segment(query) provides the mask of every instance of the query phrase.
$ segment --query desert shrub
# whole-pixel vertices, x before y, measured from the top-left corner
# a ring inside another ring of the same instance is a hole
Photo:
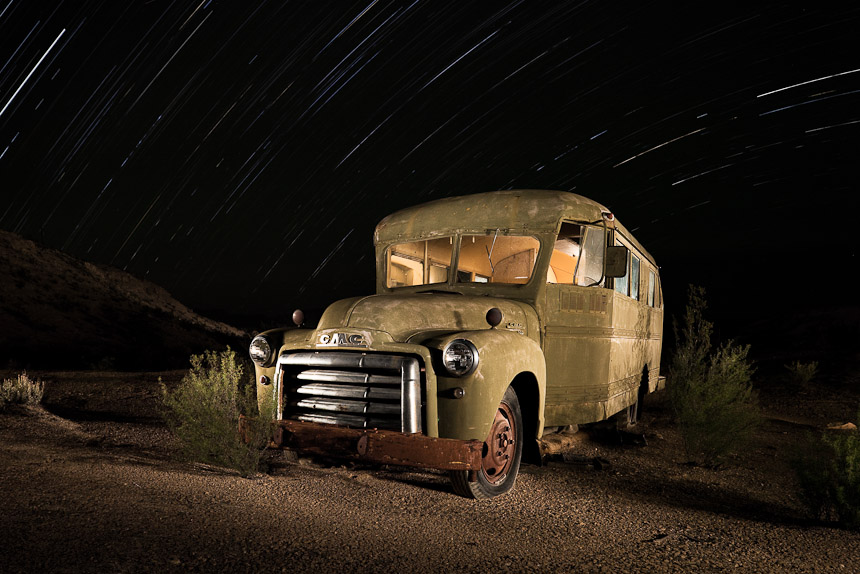
[[[0,385],[0,408],[4,408],[10,404],[35,405],[39,404],[42,399],[44,391],[44,382],[38,380],[32,379],[25,372],[20,374],[14,379],[4,379]]]
[[[797,360],[789,364],[784,365],[789,374],[790,381],[798,386],[807,387],[817,375],[818,363],[816,360],[808,363],[804,363]]]
[[[851,431],[829,431],[818,436],[810,435],[800,457],[796,459],[794,464],[801,491],[801,497],[814,519],[834,521],[850,528],[860,529],[860,431],[855,429]],[[860,424],[860,412],[858,412],[858,424]]]
[[[98,371],[117,371],[117,359],[112,356],[105,356],[94,362],[90,366],[91,370]]]
[[[271,420],[272,408],[271,400],[258,411],[253,378],[244,375],[245,368],[237,360],[234,352],[228,348],[221,352],[209,351],[190,357],[191,368],[174,391],[170,391],[162,383],[165,422],[181,443],[181,456],[187,459],[233,468],[246,475],[260,470],[263,450],[271,438],[271,424],[251,424],[244,441],[238,431],[239,415],[258,417],[261,421]]]
[[[681,432],[686,452],[691,460],[707,465],[717,465],[727,453],[736,451],[748,441],[760,420],[755,393],[750,383],[754,370],[748,358],[749,346],[738,346],[731,341],[712,352],[711,337],[713,325],[703,317],[707,306],[704,288],[690,286],[686,310],[680,328],[677,321],[674,326],[677,347],[670,366],[668,387],[674,413]]]

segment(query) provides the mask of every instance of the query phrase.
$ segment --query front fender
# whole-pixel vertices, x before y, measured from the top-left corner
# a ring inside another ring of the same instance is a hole
[[[544,356],[540,347],[534,340],[515,332],[493,329],[452,334],[427,342],[428,347],[436,350],[433,368],[437,376],[439,437],[466,440],[486,440],[497,409],[507,388],[516,379],[525,383],[518,387],[520,393],[536,393],[538,396],[520,397],[520,403],[533,405],[537,413],[528,413],[538,421],[537,429],[542,428],[545,397],[546,369]],[[465,338],[475,344],[479,358],[477,369],[471,375],[463,377],[449,377],[441,362],[443,349],[452,339]],[[464,391],[462,398],[456,398],[455,391],[458,387]]]

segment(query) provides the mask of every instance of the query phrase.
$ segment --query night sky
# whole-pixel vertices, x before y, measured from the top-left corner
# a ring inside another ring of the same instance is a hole
[[[110,264],[162,285],[190,306],[242,315],[269,312],[288,317],[294,307],[314,308],[339,298],[373,291],[372,229],[383,216],[402,207],[442,197],[513,188],[559,189],[581,194],[608,205],[660,262],[668,286],[697,282],[732,297],[732,286],[758,286],[758,300],[799,286],[839,285],[857,265],[853,218],[860,137],[860,8],[839,12],[820,3],[750,6],[740,12],[720,3],[492,2],[301,2],[0,0],[0,227],[87,260]]]

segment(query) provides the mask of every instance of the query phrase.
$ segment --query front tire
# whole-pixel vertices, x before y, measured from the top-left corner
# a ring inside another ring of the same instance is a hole
[[[521,410],[516,393],[512,387],[508,387],[498,408],[488,436],[484,443],[481,469],[477,470],[477,480],[469,483],[469,471],[451,471],[450,476],[454,492],[467,498],[488,499],[505,493],[511,490],[515,483],[521,461],[523,441],[523,427]]]

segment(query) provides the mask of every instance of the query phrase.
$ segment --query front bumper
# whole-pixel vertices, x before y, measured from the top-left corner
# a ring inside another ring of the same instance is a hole
[[[279,420],[271,423],[275,425],[273,447],[345,459],[383,464],[411,466],[444,470],[476,470],[481,469],[483,442],[476,440],[461,440],[430,437],[420,434],[410,434],[387,430],[346,428],[339,426],[290,420]],[[241,431],[249,421],[243,417],[239,420]]]

